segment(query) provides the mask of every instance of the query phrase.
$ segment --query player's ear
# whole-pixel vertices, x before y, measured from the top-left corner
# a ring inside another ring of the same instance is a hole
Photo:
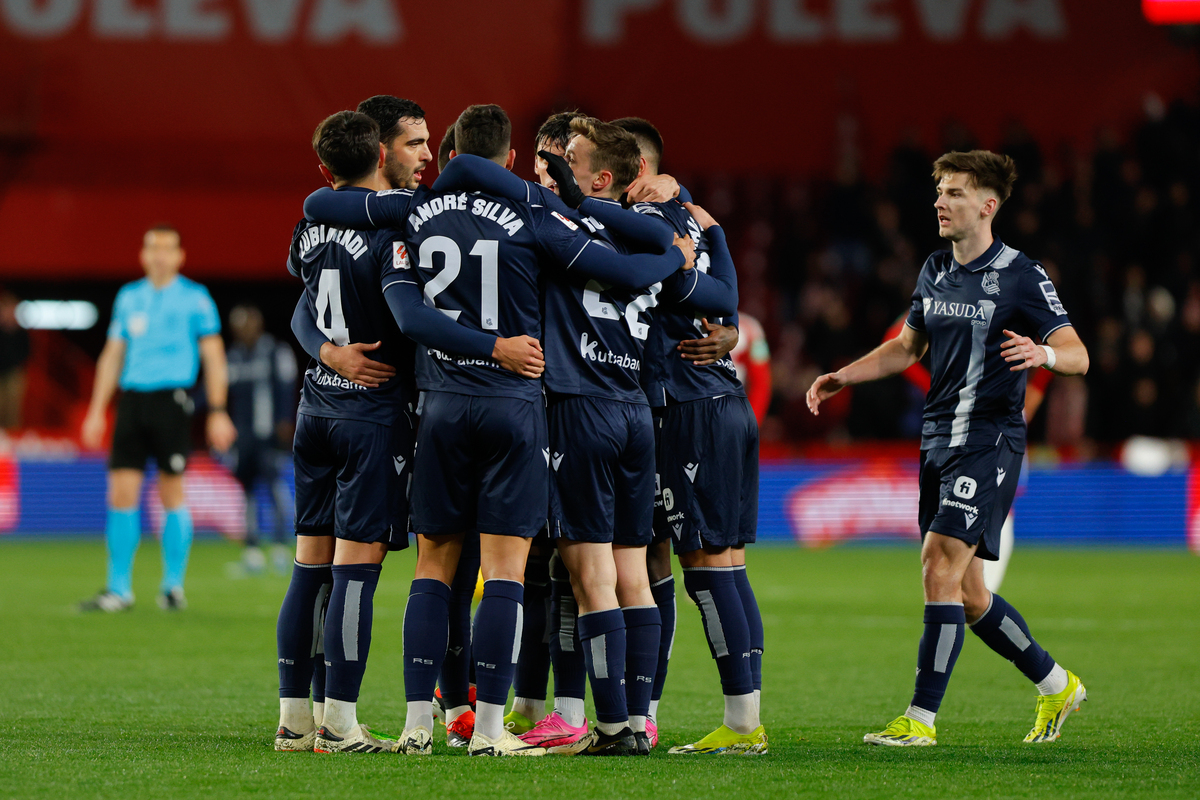
[[[381,142],[379,146],[379,156],[377,164],[377,170],[383,167],[386,161],[386,150],[384,146]]]
[[[449,152],[449,159],[453,159],[457,156],[457,152],[453,149]]]
[[[646,172],[648,166],[647,161],[644,157],[639,157],[639,169],[637,175],[638,178],[642,177]]]
[[[612,173],[607,170],[601,170],[594,180],[593,185],[597,192],[603,192],[614,183],[614,178]]]
[[[511,171],[515,163],[516,157],[516,150],[511,148],[506,159],[505,168]]]
[[[336,179],[327,167],[323,164],[319,164],[319,171],[324,179],[331,187],[336,185]]]

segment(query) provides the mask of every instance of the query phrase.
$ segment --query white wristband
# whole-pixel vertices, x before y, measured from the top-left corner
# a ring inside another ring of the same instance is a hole
[[[1048,370],[1053,370],[1056,363],[1056,355],[1054,349],[1047,345],[1040,345],[1045,352],[1046,356],[1046,362],[1043,367]]]

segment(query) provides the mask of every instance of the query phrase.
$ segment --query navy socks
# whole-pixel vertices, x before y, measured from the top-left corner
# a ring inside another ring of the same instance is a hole
[[[467,551],[469,546],[465,543],[448,595],[448,642],[438,681],[446,708],[454,708],[469,704],[469,696],[471,668],[471,607],[479,573],[480,559],[477,546],[472,553]]]
[[[296,562],[294,566],[291,581],[280,610],[277,625],[277,647],[280,693],[280,698],[308,698],[312,682],[314,702],[321,702],[324,698],[324,664],[321,669],[320,698],[317,697],[317,686],[314,676],[314,663],[319,652],[324,609],[333,583],[331,564],[307,565]]]
[[[754,686],[750,668],[750,638],[745,613],[735,582],[732,567],[698,567],[684,569],[685,590],[700,609],[711,656],[716,660],[724,695],[731,696],[753,694]]]
[[[669,576],[651,585],[651,590],[660,615],[661,623],[657,666],[652,689],[651,699],[656,702],[662,698],[676,629],[676,593],[674,576]]]
[[[582,644],[587,671],[590,677],[597,718],[600,723],[616,724],[626,722],[629,715],[625,683],[626,657],[626,633],[624,617],[620,608],[582,614],[578,618],[580,640]]]
[[[381,570],[381,564],[348,564],[332,566],[333,586],[326,614],[324,637],[326,668],[326,698],[356,704],[370,647],[373,612],[373,598]]]
[[[987,612],[971,626],[971,630],[994,651],[1011,662],[1031,681],[1038,684],[1047,677],[1055,665],[1054,659],[1034,640],[1026,623],[1014,607],[997,594],[993,594],[991,603]]]
[[[515,581],[494,579],[486,581],[483,596],[476,613],[472,639],[472,658],[475,663],[478,701],[503,707],[507,702],[519,649],[523,621],[522,602],[524,591],[522,584]]]
[[[624,673],[628,712],[630,716],[648,716],[655,677],[658,669],[661,634],[661,620],[658,606],[637,606],[622,609],[624,620],[626,644],[626,659]]]
[[[451,590],[446,584],[434,579],[416,579],[412,582],[404,617],[403,636],[404,680],[406,701],[430,703],[447,651]]]
[[[570,585],[568,572],[559,558],[551,560],[551,610],[549,622],[550,632],[549,648],[554,677],[554,697],[583,699],[586,691],[587,671],[577,629],[577,605]]]
[[[515,696],[538,700],[545,700],[550,666],[549,639],[550,590],[549,569],[549,555],[530,555],[526,566],[524,586],[523,609],[524,618],[520,653],[515,676]]]
[[[964,609],[962,603],[926,602],[924,614],[924,632],[919,645],[915,691],[911,705],[932,715],[938,711],[950,679],[956,661],[961,651],[964,636],[965,620]]]
[[[746,617],[750,639],[750,667],[754,690],[761,690],[762,682],[762,660],[764,645],[764,632],[761,614],[752,588],[748,578],[746,567],[743,565],[733,570],[735,585],[738,591]]]

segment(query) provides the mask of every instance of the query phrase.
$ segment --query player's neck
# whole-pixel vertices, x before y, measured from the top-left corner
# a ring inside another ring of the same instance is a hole
[[[338,190],[350,187],[362,188],[374,191],[380,191],[389,190],[391,186],[378,172],[360,180],[351,182],[349,181],[344,182],[340,181],[334,184],[333,189]]]
[[[952,243],[952,253],[956,262],[961,265],[966,265],[978,258],[992,246],[994,239],[989,225],[973,232],[968,236]]]
[[[153,287],[157,290],[161,290],[171,284],[179,274],[177,273],[172,273],[157,275],[147,275]]]

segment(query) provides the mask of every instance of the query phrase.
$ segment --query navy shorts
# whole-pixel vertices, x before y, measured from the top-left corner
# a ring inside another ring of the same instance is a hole
[[[471,396],[447,392],[430,391],[423,394],[421,421],[414,461],[412,514],[414,532],[425,535],[441,535],[475,532],[533,538],[546,524],[549,506],[549,450],[544,402],[511,398]]]
[[[979,544],[975,555],[986,560],[998,560],[1001,530],[1016,495],[1022,466],[1023,454],[1012,449],[1002,436],[997,445],[931,449],[922,451],[920,457],[919,525],[923,537],[929,531],[962,540],[970,545]]]
[[[614,544],[628,546],[647,546],[653,539],[653,509],[655,492],[654,424],[648,406],[588,396],[571,396],[554,401],[548,411],[555,502],[551,520],[551,536],[571,541]]]
[[[759,432],[752,409],[745,397],[721,396],[668,406],[658,411],[656,422],[658,479],[656,490],[654,524],[656,540],[671,538],[676,553],[692,552],[705,546],[728,547],[753,543],[756,538],[758,510],[759,464]]]
[[[341,539],[366,543],[387,542],[391,550],[404,549],[408,544],[408,492],[411,472],[414,432],[411,416],[403,411],[391,426],[357,420],[335,419],[298,414],[294,444],[295,492],[296,511],[295,524],[297,535],[333,535]]]

